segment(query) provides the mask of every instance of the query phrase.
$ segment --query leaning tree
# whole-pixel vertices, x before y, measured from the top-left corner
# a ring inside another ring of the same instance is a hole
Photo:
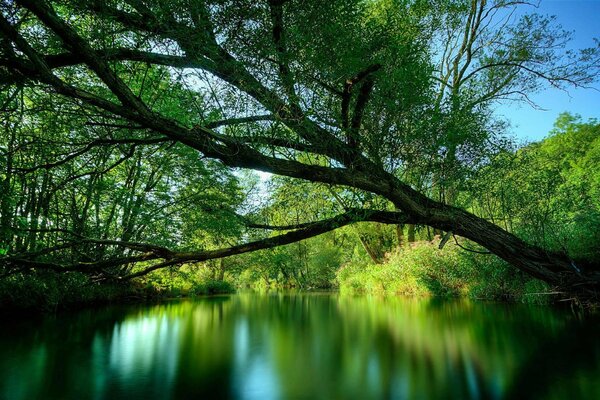
[[[460,172],[485,162],[499,124],[492,112],[495,103],[505,100],[530,101],[528,96],[545,85],[560,87],[593,85],[598,71],[598,48],[572,52],[564,49],[570,34],[555,26],[552,18],[522,12],[524,2],[505,0],[440,1],[391,0],[363,1],[229,0],[2,0],[0,7],[0,80],[4,91],[33,89],[50,97],[61,96],[108,128],[106,137],[91,139],[66,158],[81,157],[99,147],[124,144],[140,147],[166,142],[180,144],[199,153],[198,164],[207,159],[218,160],[224,167],[251,169],[352,190],[385,200],[383,208],[352,208],[330,218],[277,227],[287,233],[214,250],[180,251],[150,242],[134,242],[122,237],[100,239],[74,235],[73,242],[127,248],[125,255],[69,263],[49,261],[44,256],[69,247],[69,243],[32,252],[5,255],[2,260],[5,270],[42,269],[98,274],[112,267],[144,262],[142,269],[117,276],[126,280],[163,267],[218,258],[295,242],[358,221],[424,225],[473,241],[528,274],[581,296],[595,297],[600,284],[600,272],[596,265],[531,245],[496,225],[454,205]],[[152,99],[159,93],[173,96],[169,107],[157,106]],[[64,164],[60,159],[44,168]],[[120,133],[109,133],[112,126]]]

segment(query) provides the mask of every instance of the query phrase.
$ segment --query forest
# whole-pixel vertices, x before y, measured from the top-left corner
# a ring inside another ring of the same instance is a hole
[[[525,142],[512,136],[510,122],[496,111],[499,105],[514,102],[536,108],[530,96],[544,89],[598,88],[600,47],[580,49],[567,47],[572,33],[520,1],[320,0],[234,0],[1,0],[0,9],[0,308],[52,310],[113,301],[223,293],[245,288],[338,289],[342,292],[385,295],[466,297],[542,304],[565,301],[592,306],[600,300],[600,121],[564,111],[542,141]]]

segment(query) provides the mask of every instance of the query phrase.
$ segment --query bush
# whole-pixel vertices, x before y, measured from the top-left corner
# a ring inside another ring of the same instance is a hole
[[[59,309],[66,309],[94,303],[106,303],[140,295],[140,289],[135,283],[121,284],[100,284],[92,282],[87,276],[76,272],[61,273],[49,272],[27,274],[15,274],[0,280],[0,308],[7,310],[35,310],[45,312],[53,312]]]
[[[429,242],[419,242],[410,247],[406,247],[390,255],[385,264],[370,264],[348,263],[338,270],[336,275],[341,292],[357,294],[361,293],[383,295],[458,297],[467,297],[483,299],[520,301],[538,304],[550,301],[551,297],[540,294],[549,292],[550,288],[541,281],[531,278],[494,256],[467,252],[454,244],[449,243],[441,250],[435,245]]]
[[[215,280],[209,277],[203,269],[185,267],[180,270],[165,271],[158,271],[137,280],[118,284],[92,282],[88,276],[75,272],[58,273],[51,271],[26,274],[14,274],[0,280],[0,308],[5,311],[18,310],[26,310],[46,312],[54,312],[60,309],[77,308],[86,305],[128,301],[134,300],[138,301],[142,300],[191,295],[204,295],[230,293],[235,291],[234,287],[228,282]]]
[[[208,295],[221,294],[234,293],[235,289],[232,284],[226,281],[212,280],[206,280],[208,281],[196,283],[191,289],[190,294],[195,295]]]
[[[192,265],[186,265],[180,268],[172,269],[158,270],[144,277],[142,280],[145,286],[145,290],[156,292],[162,297],[179,297],[191,295],[205,295],[212,294],[231,293],[235,292],[233,285],[227,281],[220,281],[213,278],[213,271],[209,268]]]

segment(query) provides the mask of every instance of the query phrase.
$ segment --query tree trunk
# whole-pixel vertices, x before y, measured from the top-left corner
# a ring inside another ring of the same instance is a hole
[[[13,198],[12,181],[13,159],[15,136],[14,129],[10,129],[10,137],[6,151],[5,177],[0,184],[0,250],[7,250],[13,244],[12,235],[13,237],[12,225],[14,216],[12,202]],[[5,129],[8,129],[8,124],[7,122]]]
[[[361,243],[364,249],[375,264],[381,264],[381,260],[379,259],[378,255],[368,242],[366,239],[362,234],[358,233],[358,236]]]
[[[218,281],[224,281],[225,269],[226,271],[225,263],[225,259],[223,258],[220,259],[219,268]]]
[[[405,241],[404,234],[404,224],[396,224],[395,227],[398,245],[398,248],[402,248],[404,245],[404,239]]]
[[[528,244],[514,235],[504,230],[498,226],[465,211],[457,208],[429,201],[428,207],[421,213],[415,217],[425,224],[444,231],[450,231],[481,245],[494,254],[516,267],[532,276],[542,280],[572,294],[576,294],[584,298],[597,300],[600,283],[600,272],[594,266],[576,262],[561,254],[548,252],[540,248]],[[401,196],[392,195],[397,201],[396,207],[402,209],[399,203]]]
[[[411,244],[415,242],[415,225],[413,224],[408,224],[408,243]]]

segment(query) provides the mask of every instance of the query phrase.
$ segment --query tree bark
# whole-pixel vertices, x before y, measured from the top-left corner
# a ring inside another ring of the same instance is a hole
[[[408,243],[411,244],[415,242],[415,230],[416,232],[415,225],[413,224],[408,224]]]
[[[378,255],[368,242],[364,235],[357,233],[357,234],[362,245],[364,249],[372,261],[376,264],[381,264],[381,261]]]
[[[223,258],[221,258],[219,264],[219,272],[217,280],[220,281],[224,281],[225,272],[226,270],[225,263],[225,259]]]
[[[405,238],[404,235],[404,224],[397,224],[396,226],[395,224],[396,237],[397,235],[398,248],[402,248],[404,245]]]

